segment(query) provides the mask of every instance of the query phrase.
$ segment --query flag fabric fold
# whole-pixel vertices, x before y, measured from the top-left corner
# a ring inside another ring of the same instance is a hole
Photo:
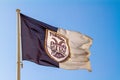
[[[69,43],[71,56],[66,62],[60,63],[60,67],[63,67],[65,69],[86,69],[91,70],[91,68],[89,58],[90,54],[89,47],[90,47],[92,43],[92,39],[89,37],[82,34],[78,32],[61,29],[58,29],[58,33],[59,33],[66,36],[69,40]]]
[[[21,22],[21,29],[22,53],[22,59],[25,60],[31,61],[40,65],[56,67],[66,69],[84,69],[91,70],[91,67],[89,59],[90,53],[89,49],[92,44],[92,39],[89,37],[78,32],[74,31],[67,30],[59,28],[52,26],[40,21],[34,19],[23,14],[20,14]]]

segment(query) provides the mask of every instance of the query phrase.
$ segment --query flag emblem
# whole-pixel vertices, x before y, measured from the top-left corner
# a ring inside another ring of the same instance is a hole
[[[53,59],[58,62],[61,62],[65,60],[69,57],[70,53],[69,51],[68,40],[65,36],[62,35],[57,33],[57,32],[46,29],[46,33],[45,46],[46,51],[49,56]]]

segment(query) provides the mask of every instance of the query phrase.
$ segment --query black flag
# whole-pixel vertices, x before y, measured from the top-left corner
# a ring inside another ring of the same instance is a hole
[[[22,14],[20,14],[21,18],[21,30],[22,46],[22,59],[25,60],[31,61],[41,65],[49,66],[53,66],[58,67],[59,65],[58,63],[49,57],[46,53],[44,46],[45,41],[45,37],[46,29],[51,29],[49,30],[57,31],[57,28],[44,23],[36,20],[27,16],[26,16]]]

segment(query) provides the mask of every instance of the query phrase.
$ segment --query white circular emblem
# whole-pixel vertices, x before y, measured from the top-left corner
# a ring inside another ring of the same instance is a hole
[[[70,51],[69,53],[68,39],[62,35],[57,33],[57,32],[52,31],[50,30],[46,30],[45,46],[46,51],[49,56],[56,61],[59,62],[63,61],[68,58]]]

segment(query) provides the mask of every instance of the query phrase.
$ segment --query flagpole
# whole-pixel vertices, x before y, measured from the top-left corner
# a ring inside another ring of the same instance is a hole
[[[21,69],[21,56],[20,58],[21,54],[20,56],[21,51],[20,53],[21,49],[20,51],[21,46],[20,48],[20,43],[21,39],[20,41],[21,37],[20,39],[21,35],[20,37],[21,33],[20,28],[21,27],[20,24],[20,10],[18,9],[16,9],[17,17],[17,78],[16,76],[17,79],[15,80],[20,80],[20,75],[21,71],[20,73]]]

